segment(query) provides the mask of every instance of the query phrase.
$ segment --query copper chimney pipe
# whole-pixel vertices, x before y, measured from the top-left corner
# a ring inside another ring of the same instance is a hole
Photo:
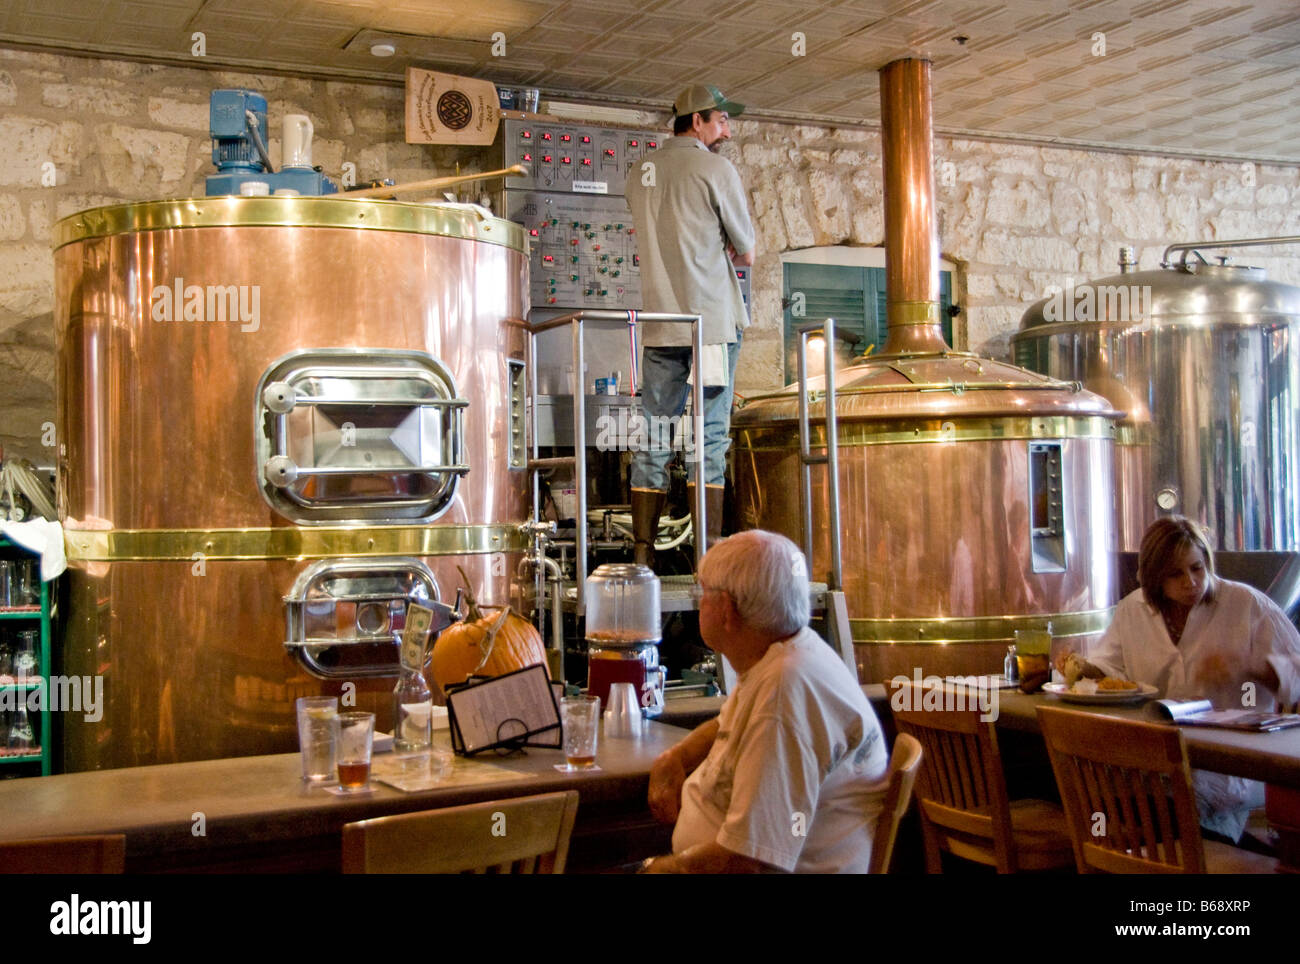
[[[891,62],[880,70],[882,123],[888,336],[882,354],[940,353],[951,350],[943,338],[940,318],[937,221],[934,206],[935,190],[932,129],[931,62],[911,58]]]

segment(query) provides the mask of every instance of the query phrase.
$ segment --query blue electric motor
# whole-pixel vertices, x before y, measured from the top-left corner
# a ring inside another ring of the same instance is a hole
[[[338,193],[338,186],[316,168],[284,168],[279,172],[273,172],[267,148],[267,102],[264,96],[254,91],[242,89],[219,89],[212,92],[210,100],[210,132],[213,140],[212,159],[219,173],[206,177],[206,194],[210,196],[240,194],[244,182],[262,182],[268,184],[268,194],[283,189],[291,189],[306,197]]]

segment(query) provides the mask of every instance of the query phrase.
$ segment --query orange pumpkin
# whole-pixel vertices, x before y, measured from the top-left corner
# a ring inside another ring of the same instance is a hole
[[[436,687],[443,692],[447,686],[463,682],[471,675],[496,677],[537,663],[547,666],[546,654],[540,634],[533,624],[507,607],[500,607],[499,611],[486,616],[469,588],[469,580],[461,569],[466,584],[467,614],[464,620],[445,629],[438,637],[432,653],[431,674]]]

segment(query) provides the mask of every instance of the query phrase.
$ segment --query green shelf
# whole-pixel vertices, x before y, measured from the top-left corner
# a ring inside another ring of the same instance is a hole
[[[51,775],[52,743],[49,679],[51,667],[51,625],[50,620],[51,598],[51,583],[41,583],[41,604],[38,610],[0,611],[0,622],[13,621],[38,621],[40,625],[40,644],[38,656],[39,677],[30,678],[6,677],[13,681],[0,684],[0,691],[19,690],[40,690],[44,693],[41,702],[42,709],[31,722],[40,742],[40,748],[14,755],[0,754],[0,766],[11,764],[39,764],[40,776]],[[36,555],[0,536],[0,559],[26,559],[40,561]],[[8,738],[5,732],[0,739]]]

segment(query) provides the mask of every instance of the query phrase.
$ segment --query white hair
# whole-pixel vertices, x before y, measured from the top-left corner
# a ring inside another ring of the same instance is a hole
[[[719,542],[707,552],[701,563],[698,579],[702,585],[725,592],[731,597],[741,617],[756,629],[782,637],[792,635],[809,624],[811,605],[808,568],[804,555],[790,539],[777,533],[756,529],[743,531]]]

